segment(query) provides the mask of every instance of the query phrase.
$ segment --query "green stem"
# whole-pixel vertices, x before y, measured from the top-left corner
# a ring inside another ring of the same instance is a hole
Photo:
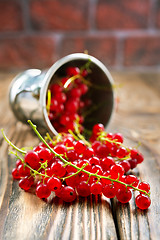
[[[128,147],[127,147],[123,144],[117,141],[117,139],[112,140],[105,136],[102,135],[104,135],[102,131],[102,134],[100,133],[97,139],[101,141],[106,141],[110,143],[114,143],[114,144],[122,146],[129,152],[130,151]]]
[[[63,181],[67,179],[68,178],[72,177],[76,175],[83,170],[84,170],[84,168],[89,164],[87,163],[84,165],[80,168],[78,168],[80,169],[76,171],[78,172],[76,172],[71,175],[67,176],[63,178],[60,179],[63,179]],[[68,165],[69,165],[69,164],[68,163]]]
[[[105,176],[98,175],[97,173],[90,173],[90,172],[80,168],[70,162],[69,162],[66,160],[60,155],[55,152],[48,144],[43,138],[39,132],[37,130],[36,124],[35,126],[31,121],[32,120],[28,120],[28,122],[36,134],[39,138],[47,147],[51,152],[55,154],[55,156],[59,158],[62,162],[66,164],[66,163],[71,166],[75,168],[76,169],[78,170],[76,171],[81,171],[89,175],[89,176],[93,176],[98,178],[101,179],[103,178],[104,179],[110,180],[112,182],[116,182],[121,184],[127,187],[129,187],[133,189],[143,193],[149,196],[151,195],[144,190],[139,189],[133,186],[120,181],[117,179],[113,179],[109,177]],[[72,176],[71,174],[70,177]]]
[[[78,75],[75,75],[69,78],[64,85],[64,88],[67,88],[68,87],[70,83],[79,78],[83,78],[82,77],[80,74],[76,74]]]
[[[82,134],[80,134],[79,127],[80,125],[77,123],[75,123],[75,131],[77,135],[79,138],[80,139],[87,145],[85,146],[91,147],[91,144],[86,140]]]
[[[17,147],[7,138],[6,134],[5,134],[3,129],[1,129],[2,134],[7,143],[13,148],[17,151],[21,153],[22,154],[26,154],[27,152]]]

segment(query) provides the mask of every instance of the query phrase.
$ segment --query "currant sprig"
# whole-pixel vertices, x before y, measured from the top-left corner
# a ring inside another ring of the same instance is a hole
[[[136,203],[139,208],[144,209],[148,208],[151,202],[149,197],[150,195],[150,187],[148,183],[139,181],[137,177],[133,175],[124,175],[125,170],[122,165],[115,163],[109,155],[103,156],[105,152],[104,143],[99,142],[97,147],[97,141],[87,146],[84,139],[74,140],[72,135],[62,134],[48,143],[41,135],[38,131],[36,126],[29,119],[28,122],[36,134],[39,138],[41,142],[38,146],[34,147],[33,150],[27,152],[24,150],[17,148],[6,136],[2,130],[2,133],[5,139],[16,151],[15,155],[18,159],[16,162],[16,168],[12,169],[12,174],[15,179],[19,179],[19,186],[26,191],[30,189],[35,182],[36,186],[36,193],[39,198],[48,198],[53,190],[56,195],[66,201],[73,201],[78,194],[85,197],[91,194],[102,194],[108,198],[112,198],[116,196],[119,201],[123,203],[128,202],[132,196],[131,190],[137,191],[140,193],[136,198]],[[102,125],[94,125],[93,134],[96,134],[102,131]],[[121,146],[114,141],[111,143],[119,147]],[[18,156],[17,151],[21,153],[23,157]],[[115,136],[122,140],[119,134]],[[47,139],[52,140],[49,135]],[[135,151],[131,153],[134,155]],[[79,158],[78,163],[77,158]]]

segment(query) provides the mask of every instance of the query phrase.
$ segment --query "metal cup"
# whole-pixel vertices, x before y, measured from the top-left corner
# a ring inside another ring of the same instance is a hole
[[[10,87],[9,96],[9,100],[11,108],[13,112],[17,119],[24,123],[29,119],[35,124],[39,127],[41,127],[46,130],[48,130],[55,135],[58,134],[56,130],[49,120],[46,107],[46,102],[49,85],[57,79],[65,76],[66,67],[70,66],[81,67],[89,61],[90,61],[90,66],[91,72],[89,75],[90,80],[92,85],[91,90],[91,96],[92,104],[88,110],[88,114],[85,118],[84,125],[87,129],[91,130],[94,124],[98,123],[102,123],[107,126],[111,117],[114,107],[114,101],[113,80],[111,75],[106,67],[99,60],[94,57],[87,54],[81,53],[75,53],[66,56],[55,62],[48,71],[42,71],[38,69],[30,69],[23,72],[16,76],[13,80]]]

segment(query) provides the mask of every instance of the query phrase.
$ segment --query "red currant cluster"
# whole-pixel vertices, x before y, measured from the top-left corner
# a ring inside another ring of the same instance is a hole
[[[86,97],[86,93],[88,92],[87,80],[84,78],[88,76],[88,71],[84,66],[81,70],[77,67],[67,67],[66,70],[66,76],[60,79],[60,81],[55,83],[51,83],[48,91],[47,102],[47,106],[48,116],[52,124],[57,131],[58,132],[68,132],[68,129],[73,130],[74,130],[74,122],[78,117],[81,124],[85,121],[82,115],[83,111],[91,104],[91,100]]]
[[[137,206],[141,209],[146,209],[151,205],[150,194],[150,185],[146,182],[140,181],[136,176],[129,173],[128,171],[143,161],[143,155],[135,148],[124,147],[122,134],[118,133],[106,133],[103,124],[96,124],[93,128],[92,135],[89,142],[82,135],[78,134],[78,138],[74,135],[63,133],[58,134],[53,140],[48,134],[45,141],[34,126],[29,120],[30,125],[41,140],[40,144],[29,151],[19,150],[24,156],[24,158],[20,158],[17,154],[18,159],[16,163],[16,167],[12,170],[13,179],[14,178],[19,180],[19,186],[26,191],[35,187],[35,191],[37,196],[42,199],[48,198],[52,192],[64,201],[71,202],[75,200],[77,196],[87,197],[91,194],[97,195],[98,194],[103,195],[108,198],[112,198],[116,197],[121,203],[128,203],[132,197],[132,192],[136,191],[139,193],[136,197],[135,201]],[[7,140],[13,148],[15,146]]]

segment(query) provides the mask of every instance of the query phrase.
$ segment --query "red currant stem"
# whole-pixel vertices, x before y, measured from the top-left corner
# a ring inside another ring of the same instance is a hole
[[[13,148],[17,151],[23,154],[26,154],[27,152],[17,147],[7,138],[6,134],[5,134],[3,129],[1,129],[2,134],[7,143]]]
[[[39,138],[47,147],[51,152],[55,154],[55,156],[59,158],[63,163],[69,163],[67,164],[73,167],[78,170],[82,169],[78,167],[70,162],[69,162],[63,158],[60,154],[58,154],[52,149],[41,135],[37,130],[36,124],[35,126],[31,121],[32,120],[28,120],[28,122],[36,134]],[[99,179],[103,178],[111,181],[119,183],[127,187],[130,187],[135,190],[142,192],[147,195],[149,196],[149,193],[148,193],[144,190],[139,189],[129,184],[127,184],[118,180],[119,179],[113,179],[109,177],[105,176],[98,175],[97,173],[92,173],[83,169],[81,171],[89,175],[89,176],[93,176],[99,178]]]
[[[51,99],[51,92],[52,91],[48,90],[47,95],[47,106],[46,107],[48,115],[50,113]]]
[[[79,78],[81,78],[83,77],[79,74],[77,74],[73,76],[68,79],[64,85],[64,88],[67,88],[68,87],[70,83]]]
[[[105,136],[103,136],[104,134],[104,132],[100,132],[98,138],[97,136],[97,140],[104,141],[106,141],[110,143],[114,143],[118,145],[123,146],[129,153],[130,149],[123,144],[117,141],[117,139],[112,140],[109,138]]]
[[[17,153],[17,152],[10,151],[10,153],[15,155],[17,158],[18,159],[20,159],[22,163],[24,163],[26,166],[26,162],[25,164],[24,159],[20,157]]]
[[[90,87],[94,88],[95,89],[105,91],[110,90],[110,86],[109,88],[104,85],[98,85],[94,84],[87,80],[82,77],[81,78],[83,83],[89,86]]]
[[[123,158],[119,158],[117,157],[113,159],[117,162],[118,160],[118,162],[121,161],[126,160],[130,160],[131,159],[128,154],[127,156]]]
[[[79,141],[80,139],[74,134],[72,130],[69,129],[68,132],[73,136],[75,140]]]
[[[90,66],[91,62],[91,59],[87,59],[89,60],[86,62],[87,63],[83,65],[80,69],[80,73],[84,72],[82,71],[86,69],[88,72],[91,72]]]
[[[90,107],[88,111],[88,108],[87,111],[83,112],[83,116],[84,118],[91,114],[105,104],[103,103],[101,103],[97,105],[92,105],[91,109]]]
[[[91,174],[89,174],[89,176],[86,182],[88,185],[89,179],[90,181]]]
[[[57,141],[53,141],[49,134],[50,133],[46,133],[46,135],[45,139],[50,141],[53,145],[54,147],[56,145]]]
[[[77,122],[75,122],[75,131],[77,135],[79,138],[80,139],[87,145],[85,146],[91,147],[91,144],[86,140],[82,134],[80,134],[79,128],[80,124]]]
[[[83,170],[84,170],[84,168],[89,164],[87,163],[80,168],[78,169],[80,170],[76,170],[78,171],[70,175],[63,178],[59,178],[62,179],[64,181],[65,180],[76,175]],[[69,162],[68,164],[70,165]]]
[[[67,147],[66,145],[67,150],[74,150],[74,147]]]

